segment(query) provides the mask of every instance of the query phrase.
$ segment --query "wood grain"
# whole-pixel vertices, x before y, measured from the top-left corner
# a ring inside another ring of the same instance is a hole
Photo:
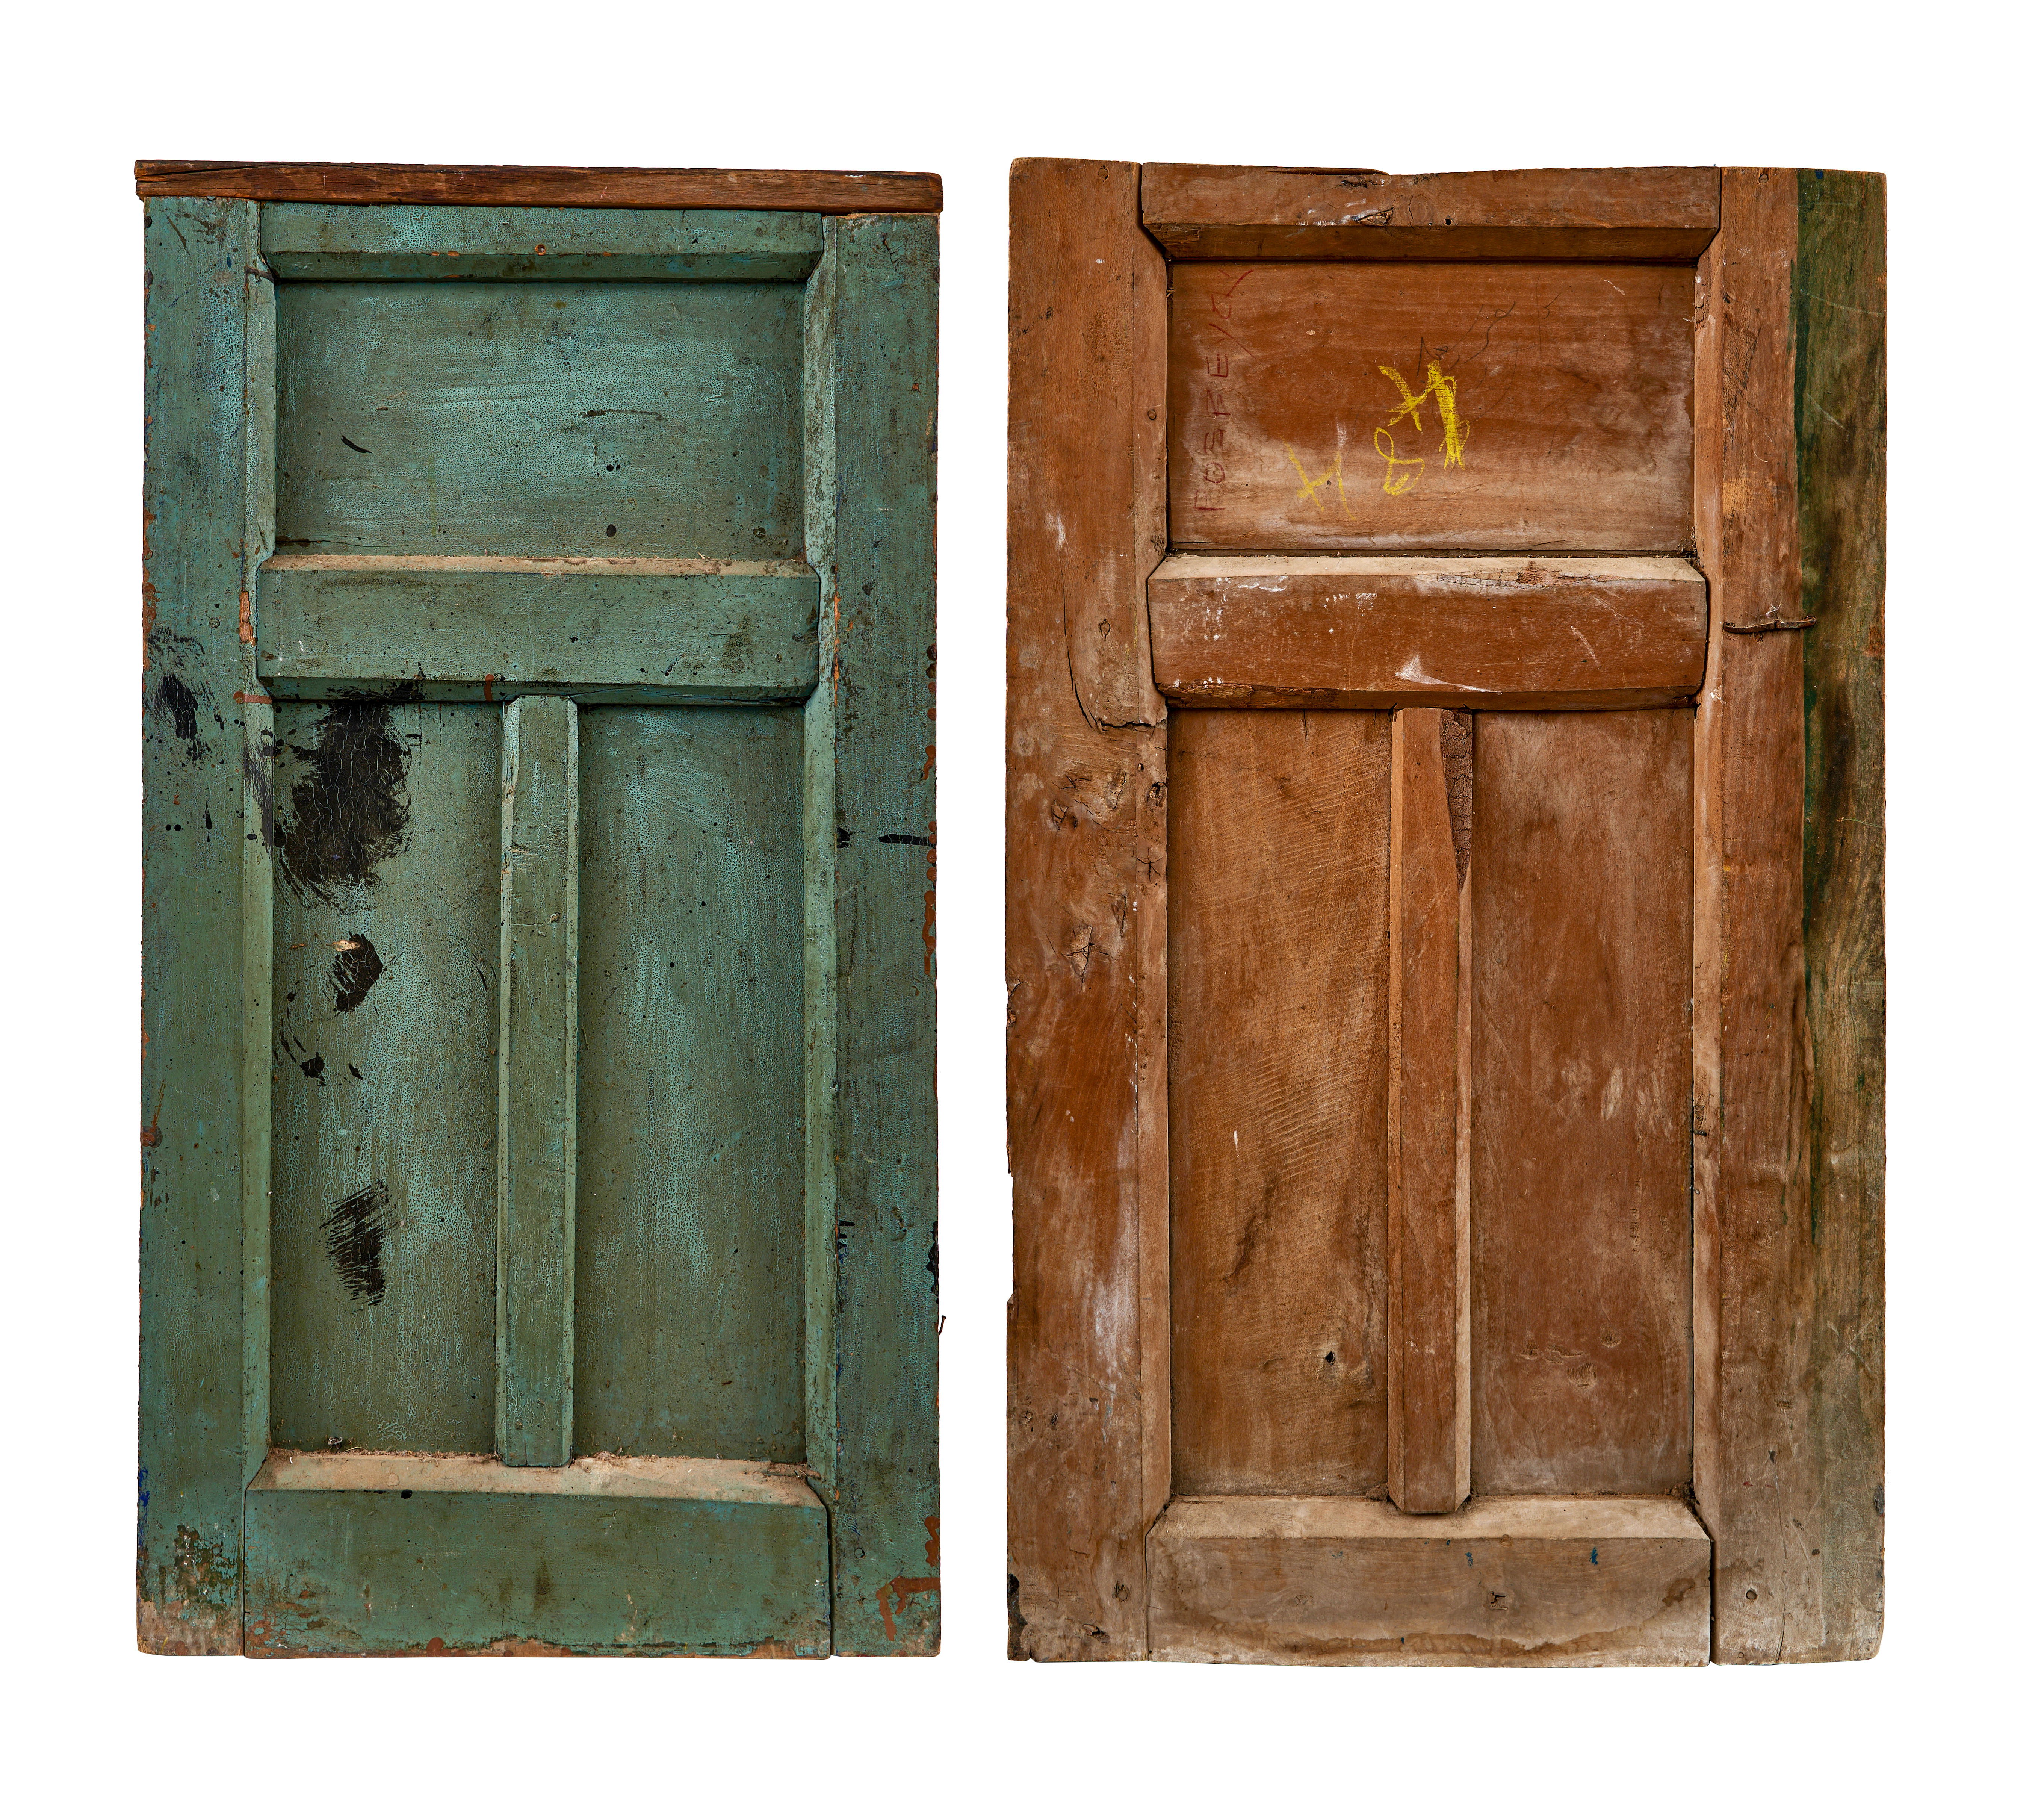
[[[276,710],[274,1031],[265,1086],[273,1106],[269,1435],[282,1445],[488,1452],[494,1448],[496,1194],[499,1087],[501,710],[478,705],[282,704]]]
[[[1470,866],[1473,775],[1471,717],[1421,707],[1393,717],[1390,760],[1386,1264],[1387,1459],[1390,1497],[1406,1513],[1453,1511],[1469,1495],[1470,1483],[1470,1148],[1473,928]]]
[[[1642,706],[1688,700],[1702,683],[1708,622],[1703,577],[1686,562],[1671,559],[1175,556],[1159,567],[1149,583],[1152,644],[1158,687],[1170,702],[1190,706],[1394,708],[1411,706],[1526,709]]]
[[[246,1446],[244,1281],[245,1220],[260,1202],[267,1125],[250,1124],[243,1110],[248,991],[242,955],[251,916],[244,890],[244,850],[263,827],[243,779],[267,767],[267,708],[237,702],[254,684],[237,633],[237,598],[260,552],[249,534],[267,531],[254,479],[263,465],[244,406],[264,369],[262,324],[271,287],[256,272],[256,210],[244,203],[154,203],[145,212],[144,410],[149,427],[144,474],[141,1056],[139,1157],[140,1337],[136,1582],[137,1643],[157,1654],[233,1653],[241,1647],[241,1498]]]
[[[1178,714],[1170,721],[1173,797],[1169,833],[1173,1485],[1178,1493],[1375,1493],[1385,1485],[1385,1301],[1386,907],[1391,725],[1384,714]]]
[[[936,902],[936,521],[939,224],[929,217],[872,216],[831,221],[805,304],[807,560],[824,580],[823,682],[805,706],[805,851],[809,856],[805,925],[823,939],[809,977],[828,979],[802,1038],[814,1058],[808,1105],[816,1140],[810,1182],[827,1173],[830,1186],[807,1216],[823,1253],[809,1310],[828,1309],[807,1341],[832,1379],[829,1430],[813,1436],[808,1456],[830,1499],[833,1649],[855,1655],[934,1656],[940,1643],[939,1458]]]
[[[1144,1637],[1144,1533],[1169,1492],[1164,1008],[1165,741],[1161,729],[1115,725],[1074,687],[1088,631],[1128,613],[1151,562],[1143,528],[1155,521],[1136,434],[1140,361],[1130,329],[1137,226],[1136,168],[1128,164],[1024,160],[1012,171],[1010,222],[1007,953],[1009,1163],[1014,1185],[1014,1293],[1009,1306],[1009,1526],[1011,1654],[1041,1660],[1140,1657]]]
[[[600,709],[581,717],[582,937],[575,1332],[576,1450],[580,1453],[801,1461],[805,1456],[801,1392],[802,1223],[801,729],[798,710]]]
[[[1380,172],[1149,164],[1143,168],[1143,223],[1174,260],[1695,260],[1717,229],[1719,173],[1714,167],[1516,171],[1403,176]]]
[[[836,214],[937,213],[943,207],[941,178],[923,173],[766,171],[648,167],[439,167],[386,164],[142,160],[135,167],[137,195],[234,197],[266,202],[465,205],[493,208],[544,206],[597,208],[779,210]]]
[[[540,696],[513,701],[503,714],[498,1189],[496,1427],[498,1453],[508,1466],[561,1466],[569,1460],[573,1436],[578,1127],[580,802],[577,707],[567,699]]]
[[[1675,552],[1690,544],[1692,359],[1690,274],[1673,266],[1353,264],[1198,264],[1175,274],[1171,301],[1170,371],[1170,540],[1174,548],[1565,550]]]
[[[642,1654],[827,1656],[831,1651],[828,1536],[822,1506],[798,1475],[751,1461],[580,1459],[561,1467],[516,1468],[479,1456],[311,1456],[276,1451],[248,1487],[249,1653],[259,1656]]]
[[[659,280],[697,282],[801,282],[814,267],[822,247],[821,221],[815,215],[718,210],[698,211],[371,206],[272,204],[262,210],[261,246],[263,261],[277,279],[289,282],[349,280]]]
[[[358,699],[378,682],[413,698],[486,700],[550,688],[571,689],[581,702],[795,701],[814,688],[818,672],[818,580],[805,564],[670,560],[286,556],[273,558],[257,572],[254,610],[258,673],[274,697]]]
[[[1698,353],[1714,408],[1700,448],[1700,559],[1727,622],[1815,618],[1827,643],[1816,676],[1806,675],[1804,633],[1724,640],[1698,734],[1715,839],[1699,855],[1711,875],[1723,964],[1698,983],[1700,1127],[1711,1166],[1700,1173],[1696,1223],[1711,1258],[1698,1305],[1716,1339],[1700,1356],[1697,1506],[1716,1543],[1716,1659],[1751,1662],[1865,1657],[1878,1649],[1881,1620],[1881,1283],[1880,901],[1865,882],[1881,870],[1865,760],[1877,752],[1884,229],[1879,179],[1756,169],[1726,172],[1724,230],[1704,265]],[[1820,982],[1825,995],[1821,1060],[1812,1007]],[[1820,1079],[1827,1137],[1820,1152],[1813,1133]]]
[[[1476,979],[1472,1134],[1473,1483],[1477,1494],[1673,1494],[1690,1483],[1689,1018],[1691,878],[1689,715],[1677,710],[1623,714],[1480,716],[1477,721],[1473,863]]]
[[[1477,1498],[1454,1516],[1411,1517],[1383,1503],[1358,1499],[1178,1498],[1151,1533],[1151,1651],[1170,1660],[1466,1666],[1701,1664],[1708,1656],[1710,1541],[1685,1505],[1676,1499]]]
[[[800,559],[802,554],[801,287],[793,284],[571,283],[290,283],[279,287],[278,540],[286,552]]]

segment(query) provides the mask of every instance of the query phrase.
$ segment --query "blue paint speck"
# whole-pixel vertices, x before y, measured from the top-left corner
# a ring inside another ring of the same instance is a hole
[[[1598,1552],[1596,1548],[1593,1546],[1590,1557],[1593,1566],[1598,1564]]]

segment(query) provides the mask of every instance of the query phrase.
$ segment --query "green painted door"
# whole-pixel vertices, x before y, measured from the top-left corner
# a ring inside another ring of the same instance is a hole
[[[159,197],[148,202],[141,1419],[137,1591],[143,1646],[179,1653],[932,1653],[937,1639],[932,730],[936,218],[776,211],[366,206]]]

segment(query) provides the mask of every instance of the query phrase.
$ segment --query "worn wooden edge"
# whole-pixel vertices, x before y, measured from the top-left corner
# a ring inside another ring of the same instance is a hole
[[[1009,1599],[1011,1656],[1031,1660],[1138,1659],[1145,1653],[1144,1534],[1168,1493],[1168,1160],[1166,1143],[1164,741],[1161,715],[1126,672],[1148,653],[1126,618],[1160,551],[1162,464],[1151,426],[1157,353],[1144,337],[1155,308],[1138,216],[1137,167],[1125,163],[1023,159],[1010,173],[1007,844],[1008,1133],[1013,1191],[1014,1291],[1009,1308]]]
[[[1153,573],[1148,589],[1158,687],[1171,704],[1200,707],[1385,710],[1422,706],[1499,710],[1610,709],[1680,704],[1692,700],[1704,679],[1708,614],[1704,579],[1690,563],[1673,557],[1216,556],[1173,554]],[[1566,614],[1589,608],[1602,618],[1594,643]],[[1527,687],[1510,686],[1536,657],[1547,673]],[[1598,646],[1610,653],[1613,637],[1624,641],[1624,664],[1608,668]],[[1553,614],[1553,627],[1527,624],[1524,615]]]
[[[248,1166],[267,1152],[267,1130],[244,1127],[242,1090],[263,995],[252,990],[247,942],[266,932],[244,920],[253,889],[245,849],[261,841],[265,771],[247,764],[269,736],[267,714],[244,713],[247,658],[239,629],[252,536],[262,534],[261,447],[252,447],[248,401],[265,383],[267,287],[255,283],[256,210],[232,201],[174,204],[152,213],[146,230],[142,611],[142,903],[138,1251],[140,1276],[136,1569],[137,1647],[152,1654],[236,1653],[243,1645],[241,1504],[261,1370],[247,1276],[251,1223],[267,1215]]]
[[[1731,1663],[1862,1659],[1878,1649],[1881,1623],[1881,1318],[1880,692],[1885,225],[1878,178],[1778,170],[1727,171],[1723,231],[1700,268],[1699,559],[1712,583],[1715,629],[1812,622],[1773,637],[1716,639],[1698,718],[1696,1498],[1715,1546],[1714,1658]]]
[[[508,1466],[498,1456],[351,1450],[320,1452],[279,1448],[270,1449],[249,1490],[307,1494],[354,1491],[670,1499],[708,1503],[814,1505],[819,1503],[801,1466],[767,1462],[675,1456],[578,1455],[563,1465]]]
[[[1683,1500],[1670,1498],[1477,1497],[1450,1514],[1408,1515],[1384,1500],[1346,1498],[1191,1497],[1175,1499],[1151,1531],[1151,1656],[1162,1660],[1452,1666],[1694,1665],[1708,1658],[1710,1539]]]
[[[932,173],[776,171],[668,167],[440,167],[390,164],[140,160],[135,165],[136,194],[144,198],[172,196],[244,198],[259,202],[342,204],[455,204],[482,206],[793,210],[834,215],[936,214],[943,206],[942,178]]]
[[[1718,171],[1714,167],[1493,171],[1408,175],[1380,172],[1155,164],[1143,167],[1143,225],[1173,259],[1337,259],[1694,261],[1719,229]]]
[[[809,557],[823,579],[821,675],[805,734],[832,744],[807,783],[830,806],[811,834],[829,843],[813,860],[830,868],[831,961],[830,1062],[809,1083],[828,1092],[831,1340],[832,1647],[840,1654],[925,1656],[939,1653],[941,1610],[939,1474],[935,742],[938,223],[929,216],[862,217],[826,224],[828,312],[809,324],[824,344],[805,357],[814,383],[828,391],[828,468],[809,479],[828,531],[813,520]]]

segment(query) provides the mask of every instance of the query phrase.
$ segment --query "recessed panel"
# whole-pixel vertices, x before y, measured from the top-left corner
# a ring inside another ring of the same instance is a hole
[[[1693,274],[1686,267],[1477,264],[1178,264],[1172,267],[1170,368],[1170,537],[1174,546],[1194,549],[1479,549],[1677,552],[1691,543]]]
[[[1176,1492],[1381,1493],[1385,1482],[1385,1306],[1386,932],[1390,715],[1193,712],[1170,717],[1169,836],[1170,1099],[1173,1484]]]
[[[1472,1141],[1472,1479],[1476,1493],[1678,1493],[1690,1482],[1691,714],[1681,710],[1632,713],[1478,715],[1476,724],[1472,870],[1475,966]]]
[[[477,704],[279,703],[276,712],[272,1094],[271,1438],[279,1446],[488,1452],[494,1444],[501,709]]]
[[[801,554],[801,287],[793,284],[397,283],[281,284],[279,288],[278,533],[279,549],[346,552],[797,558]]]
[[[575,1435],[577,1452],[793,1460],[803,1459],[801,721],[799,711],[613,707],[584,710],[580,725],[581,829]]]

